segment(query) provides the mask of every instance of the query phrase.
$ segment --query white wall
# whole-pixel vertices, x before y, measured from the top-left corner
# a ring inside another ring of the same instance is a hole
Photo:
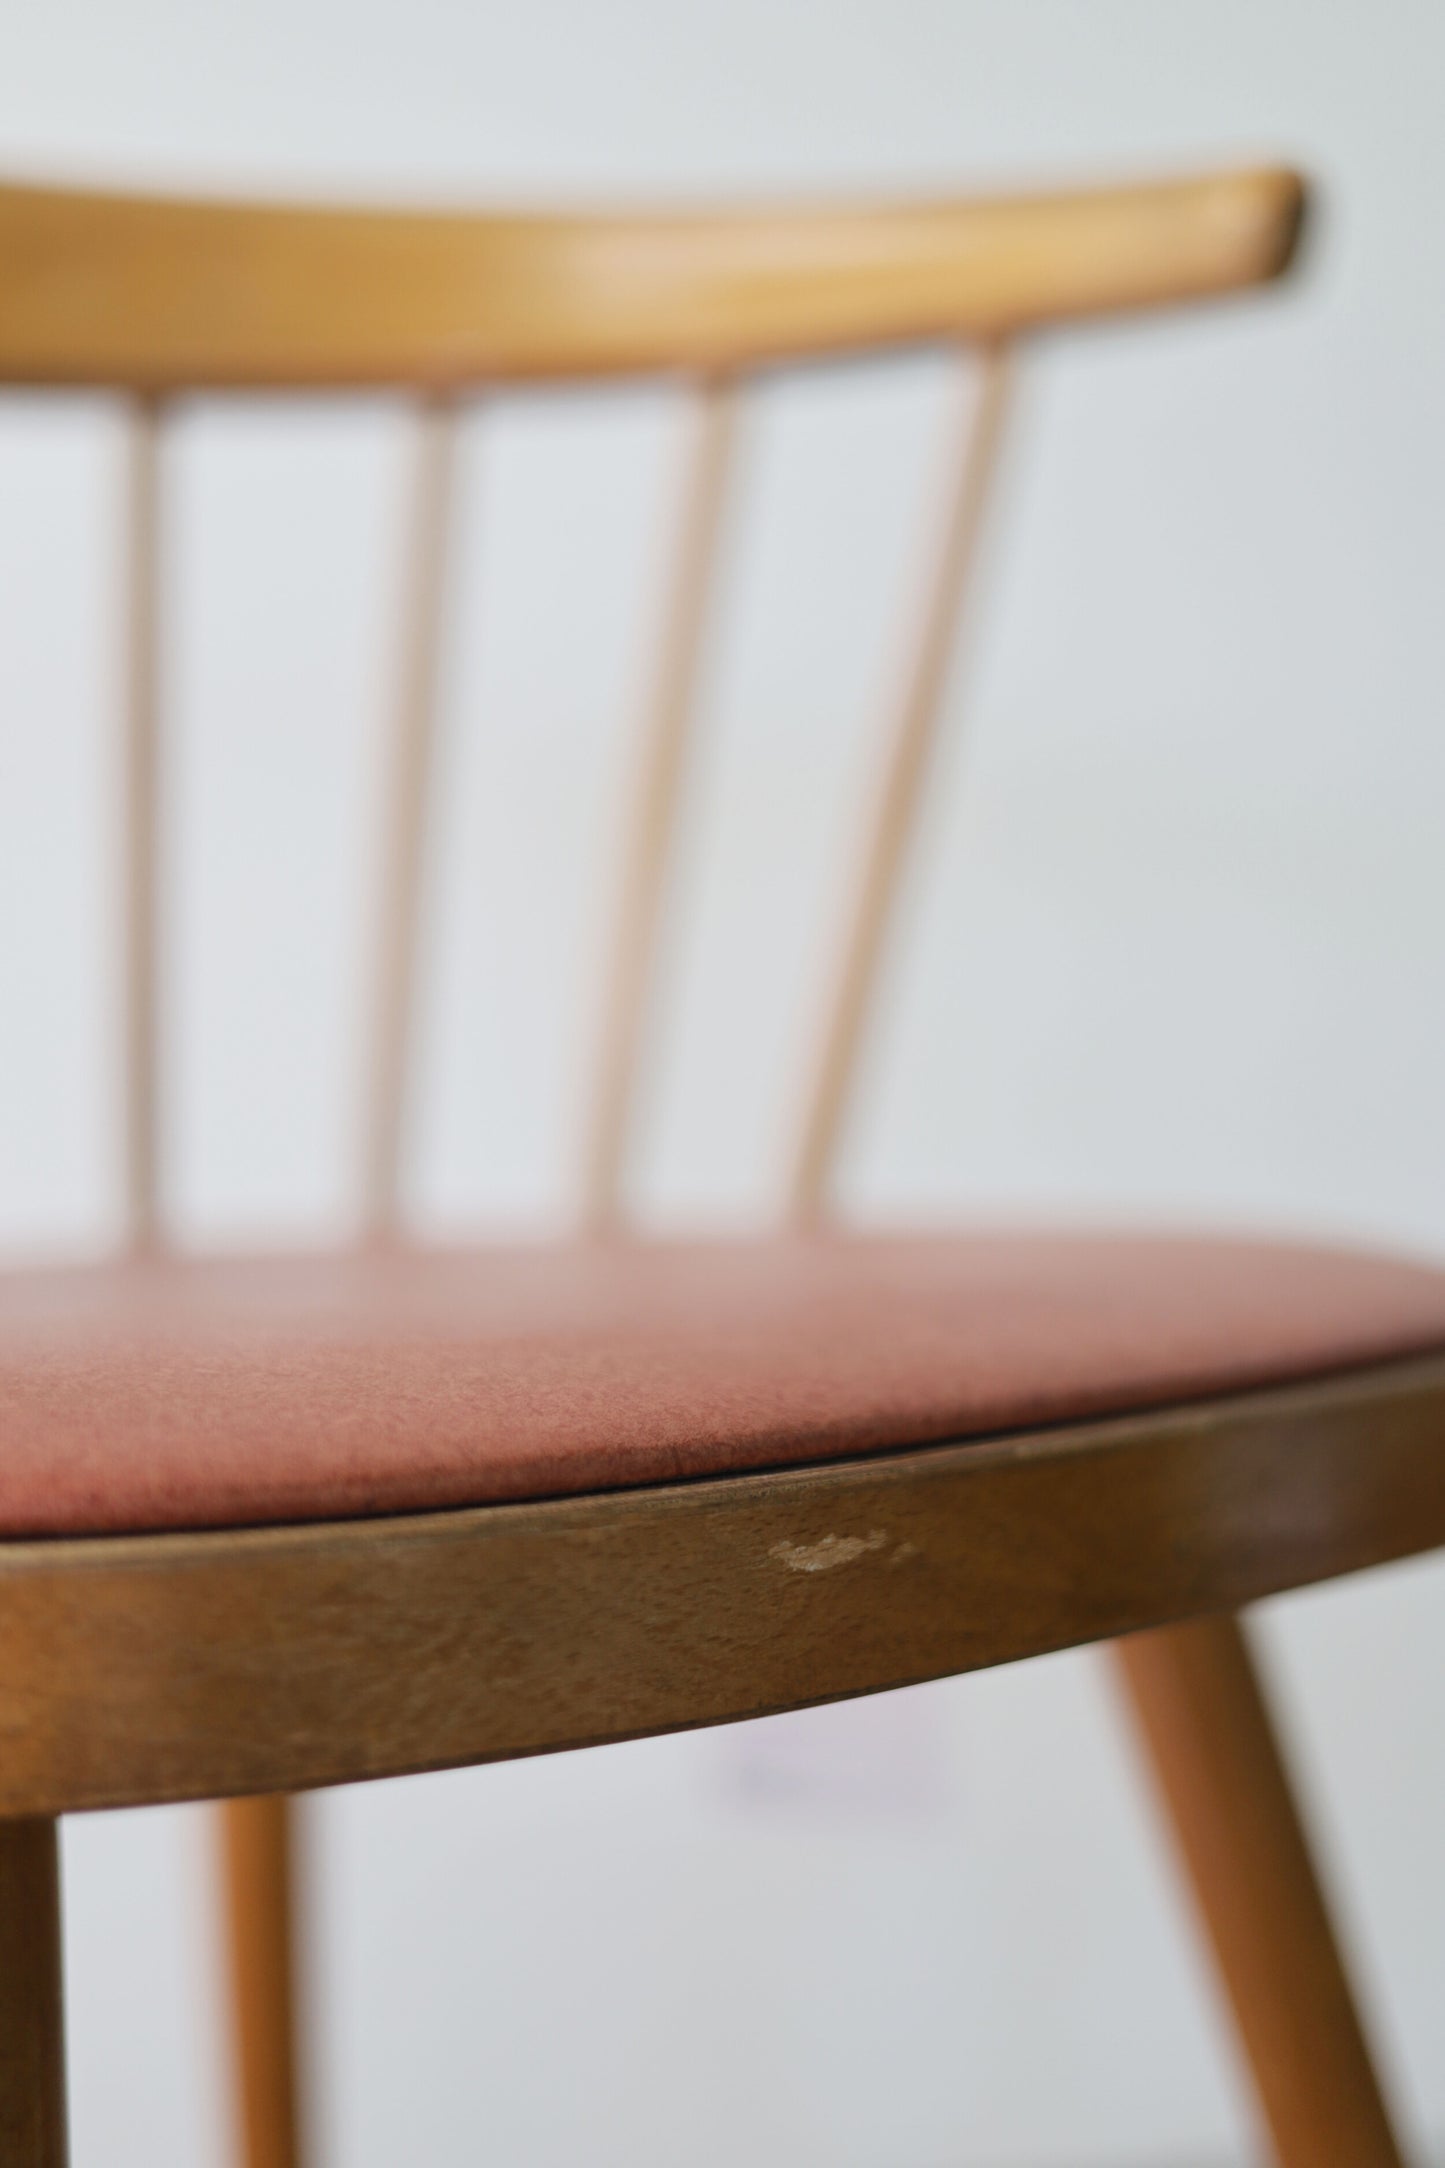
[[[1317,1228],[1445,1252],[1445,743],[1440,609],[1445,463],[1442,13],[1422,3],[1093,0],[472,6],[256,0],[245,10],[54,0],[6,22],[0,165],[14,173],[456,197],[930,187],[1286,153],[1321,177],[1323,209],[1304,281],[1253,311],[1090,337],[1037,358],[967,689],[968,729],[943,760],[850,1179],[856,1209],[887,1216],[1053,1209]],[[1098,1663],[1083,1654],[776,1725],[336,1795],[313,1809],[321,2156],[331,2166],[542,2164],[1224,2162],[1248,2145],[1243,2102]],[[314,421],[297,408],[186,420],[171,475],[184,574],[173,640],[176,1210],[195,1236],[323,1233],[344,1220],[356,1130],[348,1092],[402,427],[384,403]],[[563,1212],[578,1024],[617,759],[640,673],[677,417],[666,398],[501,402],[471,436],[414,1195],[421,1222],[465,1227]],[[769,390],[753,423],[692,817],[700,854],[678,915],[643,1196],[658,1217],[734,1216],[763,1208],[783,1141],[779,1092],[823,924],[830,850],[848,831],[936,458],[940,371],[918,365]],[[8,1249],[93,1244],[113,1221],[114,1143],[105,1097],[115,424],[101,406],[0,412],[0,1231]],[[1445,1728],[1439,1719],[1445,1578],[1428,1562],[1270,1607],[1265,1639],[1410,2140],[1445,2144]],[[66,1830],[77,2164],[220,2163],[223,2073],[210,1994],[204,1822],[181,1812],[89,1820]]]

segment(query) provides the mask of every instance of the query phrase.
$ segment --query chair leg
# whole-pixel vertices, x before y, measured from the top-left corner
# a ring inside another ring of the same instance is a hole
[[[1142,1634],[1114,1644],[1118,1664],[1217,1964],[1280,2168],[1399,2168],[1400,2159],[1245,1632],[1237,1617],[1223,1616]]]
[[[238,2099],[242,2136],[240,2157],[247,2168],[300,2168],[293,1907],[293,1804],[282,1796],[225,1801],[221,1809]]]
[[[7,2168],[65,2168],[68,2156],[66,2113],[59,1874],[57,1822],[49,1818],[0,1821],[0,2159]]]

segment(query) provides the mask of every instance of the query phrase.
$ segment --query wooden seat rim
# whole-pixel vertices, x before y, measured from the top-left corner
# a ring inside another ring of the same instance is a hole
[[[0,1544],[0,1815],[23,1815],[309,1787],[518,1756],[725,1721],[966,1671],[1243,1605],[1265,1595],[1445,1544],[1445,1354],[1158,1412],[796,1470],[390,1519],[229,1531]]]

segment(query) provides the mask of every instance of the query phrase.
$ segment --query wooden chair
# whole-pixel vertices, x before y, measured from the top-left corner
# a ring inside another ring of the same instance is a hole
[[[223,1798],[248,2168],[292,2168],[299,2159],[292,2032],[287,1792],[746,1717],[1125,1635],[1116,1651],[1232,2008],[1275,2155],[1290,2168],[1380,2168],[1398,2158],[1237,1612],[1254,1598],[1445,1541],[1445,1274],[1373,1257],[1207,1240],[850,1237],[825,1227],[834,1160],[1020,343],[1071,322],[1225,294],[1276,278],[1292,258],[1304,199],[1289,172],[1241,171],[1181,182],[1011,200],[653,218],[390,215],[0,189],[0,381],[115,390],[132,412],[125,954],[130,1257],[113,1265],[8,1275],[0,1285],[0,2155],[9,2168],[58,2168],[66,2153],[55,1816],[75,1810],[189,1798]],[[384,944],[377,963],[365,1250],[331,1260],[187,1261],[165,1250],[156,1110],[158,443],[177,394],[402,387],[418,397],[409,651],[398,711]],[[642,759],[588,1156],[585,1238],[567,1247],[424,1254],[397,1240],[397,1188],[438,620],[457,402],[496,383],[678,373],[697,387],[693,467]],[[828,1002],[792,1189],[792,1230],[774,1242],[656,1245],[626,1239],[622,1195],[639,1047],[738,398],[749,371],[924,342],[956,347],[976,374],[945,531]]]

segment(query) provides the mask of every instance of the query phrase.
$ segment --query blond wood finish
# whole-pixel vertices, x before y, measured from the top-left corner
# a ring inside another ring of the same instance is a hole
[[[895,206],[765,207],[742,213],[611,217],[444,215],[188,202],[14,187],[0,188],[0,380],[169,387],[425,385],[682,368],[705,370],[940,338],[990,338],[1043,324],[1177,302],[1243,288],[1277,275],[1292,255],[1304,200],[1297,175],[1267,168],[1093,191]]]
[[[955,1671],[1184,1617],[1445,1540],[1440,1458],[1445,1366],[1433,1364],[1121,1423],[795,1474],[349,1527],[0,1547],[0,1806],[13,1813],[321,1783],[710,1722]],[[1304,200],[1295,175],[1263,170],[1071,195],[674,217],[442,216],[168,202],[0,187],[0,382],[108,385],[140,393],[132,449],[126,945],[127,1195],[134,1239],[157,1240],[158,395],[184,389],[398,385],[429,395],[422,421],[368,1130],[367,1219],[380,1234],[395,1226],[452,444],[440,394],[485,381],[681,369],[705,382],[695,471],[654,704],[603,1048],[587,1187],[592,1224],[616,1218],[647,995],[732,430],[731,371],[930,340],[984,348],[983,396],[894,737],[815,1074],[791,1198],[798,1218],[824,1212],[891,907],[921,793],[952,634],[999,440],[1006,342],[1057,323],[1226,293],[1276,277],[1292,259]],[[1245,1655],[1218,1626],[1133,1647],[1125,1671],[1156,1746],[1284,2159],[1353,2131],[1359,2148],[1309,2156],[1359,2168],[1393,2159],[1366,2099],[1367,2066]],[[297,2160],[286,1807],[269,1797],[226,1820],[250,2168]],[[0,2130],[12,2096],[46,2100],[40,2162],[64,2157],[58,2019],[42,2026],[51,2075],[16,2087],[0,2063]],[[1282,1926],[1243,1925],[1228,1888],[1279,1872],[1292,1892]],[[31,1951],[56,1945],[52,1880],[29,1868]],[[1297,1990],[1326,2075],[1305,2074],[1285,2012]],[[794,1570],[839,1531],[861,1538],[844,1571]]]
[[[385,806],[385,864],[378,932],[366,1170],[366,1217],[371,1233],[385,1235],[397,1228],[407,1074],[413,1039],[416,963],[426,822],[436,723],[439,656],[457,446],[457,416],[449,403],[433,400],[423,405],[417,424],[399,687]]]
[[[1445,1542],[1445,1358],[1249,1398],[973,1445],[945,1446],[815,1469],[371,1522],[178,1536],[0,1544],[0,1813],[18,1813],[289,1789],[530,1753],[710,1723],[973,1669],[1213,1610]]]
[[[0,2159],[7,2168],[64,2168],[68,2158],[64,2055],[58,1832],[53,1818],[0,1820]]]
[[[916,824],[964,596],[994,478],[1008,401],[1012,365],[1007,350],[997,346],[984,349],[976,394],[970,396],[941,547],[889,745],[813,1077],[792,1182],[792,1219],[805,1225],[824,1216],[838,1156],[849,1095],[854,1084],[888,922]]]
[[[228,1909],[237,2083],[246,2168],[298,2168],[303,2156],[299,2141],[295,1959],[293,1944],[293,1802],[270,1795],[228,1801],[220,1815]]]
[[[595,1232],[615,1224],[622,1211],[621,1191],[661,909],[696,689],[735,429],[735,394],[731,383],[716,381],[704,386],[699,395],[682,518],[658,666],[643,739],[603,1011],[584,1178],[584,1221]]]
[[[143,1248],[158,1239],[158,994],[160,927],[157,859],[159,844],[159,603],[161,410],[154,400],[135,401],[130,418],[127,471],[126,667],[123,766],[124,839],[123,996],[126,1221],[130,1240]]]
[[[1400,2160],[1252,1654],[1239,1621],[1217,1616],[1125,1640],[1115,1650],[1138,1727],[1215,1956],[1280,2168],[1400,2168]]]

